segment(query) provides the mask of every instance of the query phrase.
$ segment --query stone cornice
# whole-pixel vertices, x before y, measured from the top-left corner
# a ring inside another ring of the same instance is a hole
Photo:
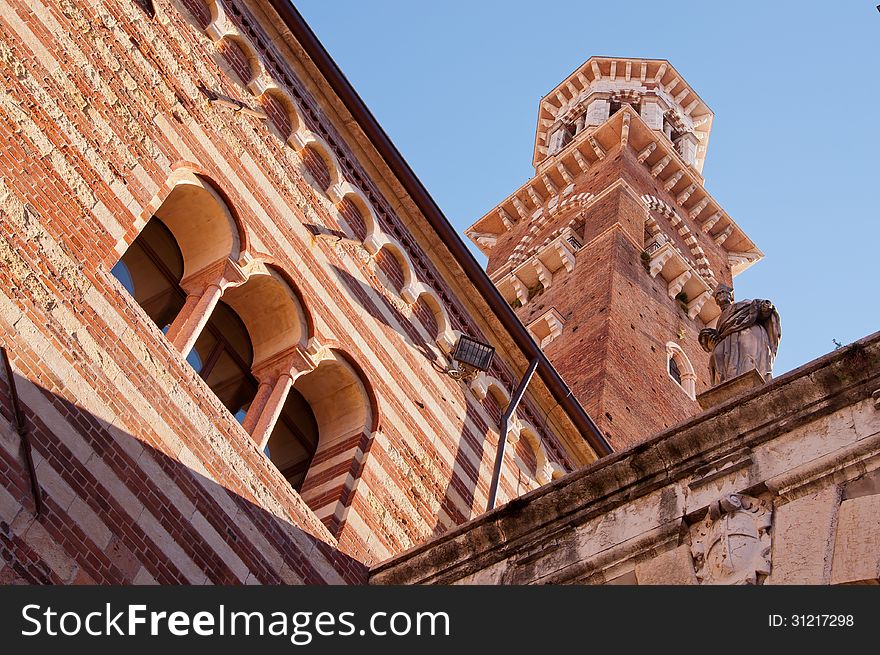
[[[588,172],[599,160],[588,139],[592,138],[607,152],[620,145],[638,152],[637,161],[666,186],[682,210],[682,214],[694,228],[707,234],[728,252],[735,276],[763,258],[763,254],[706,189],[702,177],[690,166],[686,164],[670,141],[649,127],[633,109],[625,106],[601,125],[581,132],[563,149],[543,162],[537,174],[467,229],[466,233],[486,255],[495,244],[486,241],[487,236],[497,237],[511,229],[520,220],[531,222],[541,221],[551,208],[562,204],[574,190],[573,178],[565,185],[555,179],[561,164],[563,170],[570,170],[573,162],[581,169],[574,177]],[[556,193],[549,192],[545,177],[556,181]]]
[[[684,162],[672,144],[645,124],[635,112],[631,112],[630,144],[637,153],[637,160],[649,170],[652,176],[665,183],[674,182],[667,190],[674,196],[686,219],[696,228],[707,234],[728,252],[735,276],[764,257],[752,241],[706,189],[702,178]],[[619,113],[630,110],[624,108]]]
[[[545,162],[535,176],[526,182],[467,229],[464,233],[474,241],[477,233],[500,235],[511,229],[516,222],[538,220],[547,212],[562,204],[574,191],[574,179],[587,172],[597,163],[606,156],[607,152],[621,143],[622,112],[618,112],[604,123],[593,130],[585,130],[563,149]],[[486,245],[475,242],[484,252],[488,252]]]
[[[700,136],[701,150],[697,163],[698,170],[702,168],[714,114],[667,60],[600,57],[591,57],[563,81],[541,99],[539,109],[533,163],[538,168],[545,159],[548,130],[562,116],[569,115],[591,95],[598,92],[613,95],[630,94],[636,89],[641,93],[650,92],[657,96],[675,112],[677,118],[682,119],[693,125]]]
[[[636,447],[611,456],[519,498],[444,535],[374,567],[371,580],[373,584],[443,583],[461,578],[521,552],[525,548],[532,550],[572,530],[572,526],[609,512],[619,506],[679,481],[702,478],[706,471],[768,441],[839,410],[867,401],[873,408],[873,396],[880,387],[880,333],[876,333],[818,359],[663,432]],[[814,453],[803,453],[802,462],[793,457],[788,470],[795,472],[777,483],[789,493],[793,484],[809,484],[816,473],[810,463],[816,461]],[[853,446],[854,450],[877,449],[871,437]],[[571,570],[567,579],[575,579],[584,573]]]

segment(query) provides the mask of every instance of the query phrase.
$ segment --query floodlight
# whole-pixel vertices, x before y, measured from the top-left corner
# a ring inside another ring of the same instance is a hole
[[[485,371],[489,369],[495,352],[495,348],[466,336],[462,335],[457,342],[452,354],[453,363],[448,370],[449,375],[456,379],[460,379],[464,377],[469,377],[480,371]]]

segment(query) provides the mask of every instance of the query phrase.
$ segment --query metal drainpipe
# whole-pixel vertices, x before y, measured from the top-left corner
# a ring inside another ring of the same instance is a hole
[[[6,349],[0,345],[0,350],[9,388],[15,429],[20,438],[24,457],[29,476],[36,515],[40,515],[42,508],[42,497],[40,488],[37,481],[35,469],[33,462],[29,437],[21,410],[12,368]]]
[[[509,403],[502,417],[499,434],[499,439],[492,479],[490,484],[487,511],[493,510],[495,506],[507,437],[508,428],[510,419],[514,414],[538,366],[539,358],[535,357],[531,362]]]

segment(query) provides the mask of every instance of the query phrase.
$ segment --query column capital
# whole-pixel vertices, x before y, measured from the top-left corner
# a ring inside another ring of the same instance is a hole
[[[251,371],[259,382],[271,382],[285,375],[293,379],[314,369],[316,365],[311,356],[299,345],[295,345],[254,365]]]
[[[247,279],[247,275],[238,264],[227,256],[210,264],[198,271],[182,279],[180,285],[189,294],[201,294],[208,287],[215,286],[222,291],[229,287],[243,284]]]

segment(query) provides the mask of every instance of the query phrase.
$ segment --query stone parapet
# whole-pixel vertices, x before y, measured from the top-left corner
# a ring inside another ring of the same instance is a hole
[[[372,569],[372,584],[505,583],[509,584],[568,583],[708,584],[719,583],[816,584],[873,582],[880,578],[878,551],[880,484],[880,415],[873,396],[880,386],[880,333],[876,333],[687,420],[630,449],[575,472]]]

